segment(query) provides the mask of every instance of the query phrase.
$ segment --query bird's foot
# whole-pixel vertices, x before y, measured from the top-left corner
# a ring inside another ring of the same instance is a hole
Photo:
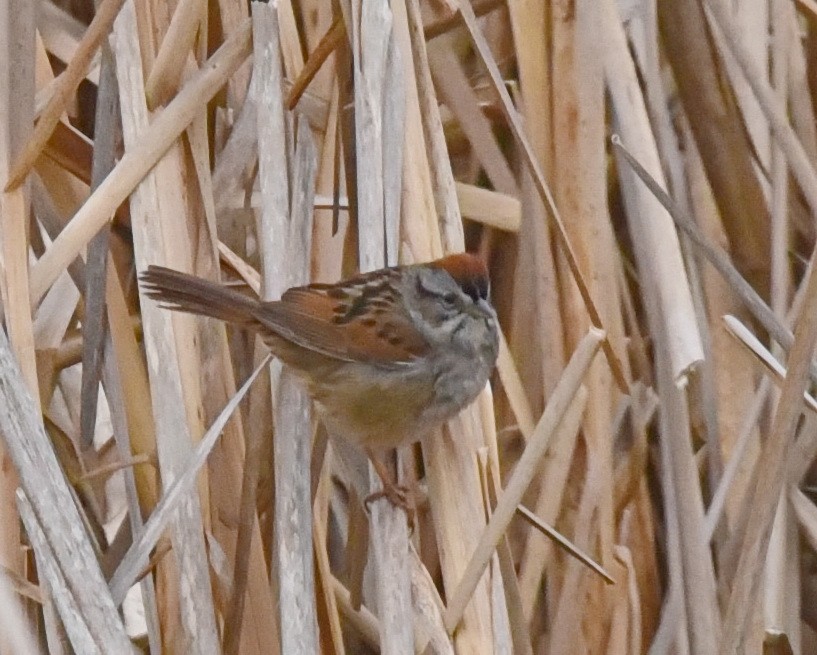
[[[416,506],[414,494],[410,488],[403,486],[399,486],[393,483],[384,484],[382,489],[371,494],[366,497],[363,502],[366,509],[370,512],[370,504],[378,500],[386,499],[395,507],[401,509],[406,513],[410,528],[413,532],[416,516]]]

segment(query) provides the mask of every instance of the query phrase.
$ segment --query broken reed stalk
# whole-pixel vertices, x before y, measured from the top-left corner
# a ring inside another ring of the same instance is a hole
[[[527,138],[518,113],[514,107],[489,47],[476,20],[473,9],[467,0],[459,0],[460,11],[483,64],[487,69],[495,89],[501,100],[501,107],[511,127],[515,138],[521,147],[525,162],[530,170],[535,187],[548,209],[548,216],[552,219],[559,245],[565,254],[568,265],[580,292],[592,324],[599,329],[604,330],[604,326],[599,312],[578,265],[577,258],[569,239],[560,213],[546,182],[539,163]],[[630,388],[618,355],[610,342],[605,340],[603,348],[613,375],[622,392],[627,393]]]
[[[8,177],[5,187],[5,192],[13,191],[20,185],[31,170],[42,151],[80,83],[87,73],[94,55],[104,39],[108,36],[114,21],[126,0],[104,0],[99,5],[92,20],[65,71],[56,79],[51,97],[39,115],[39,119],[33,133],[22,151],[17,157]]]
[[[84,204],[31,270],[31,299],[36,303],[63,270],[114,212],[171,146],[200,110],[201,106],[215,95],[235,70],[249,56],[251,28],[248,21],[231,35],[207,63],[184,87],[175,98],[150,124],[150,129],[136,139],[116,166]]]
[[[194,487],[197,476],[230,417],[258,375],[268,363],[271,356],[267,356],[245,382],[197,445],[186,463],[182,472],[165,491],[145,525],[143,531],[137,536],[118,566],[109,583],[110,593],[117,605],[122,603],[127,592],[134,582],[141,568],[140,562],[154,547],[174,516],[180,499]]]
[[[279,13],[275,7],[255,2],[252,6],[256,68],[252,82],[256,85],[259,159],[259,177],[262,199],[258,230],[262,263],[262,299],[277,300],[288,287],[308,282],[312,224],[315,164],[314,146],[303,118],[294,123],[285,115],[279,33]],[[313,572],[311,487],[308,477],[312,435],[309,398],[292,374],[275,363],[270,369],[274,413],[275,531],[282,652],[303,649],[311,652],[318,650],[318,629]],[[239,544],[249,546],[249,530],[255,515],[259,460],[245,468],[242,496],[242,522],[239,529]],[[240,613],[235,597],[229,615],[236,621],[225,633],[225,649],[237,653]],[[280,156],[294,142],[294,162],[291,170]],[[243,585],[248,571],[237,562],[236,571],[242,574],[235,579]],[[257,459],[260,454],[257,443],[251,451]],[[236,558],[243,556],[237,549]]]
[[[30,508],[31,528],[42,532],[51,552],[40,552],[54,562],[52,584],[61,584],[71,590],[70,594],[62,594],[55,598],[62,604],[58,606],[64,622],[77,613],[88,630],[92,631],[92,642],[97,650],[112,647],[127,653],[130,649],[130,643],[111,597],[91,543],[86,533],[76,528],[83,523],[43,425],[40,413],[22,381],[19,369],[11,354],[5,334],[0,330],[0,435],[19,475],[26,510]]]
[[[390,139],[403,134],[404,100],[405,96],[402,60],[396,45],[394,17],[389,6],[354,0],[351,6],[351,43],[354,72],[355,139],[357,174],[358,257],[361,271],[366,272],[397,261],[398,235],[393,221],[397,218],[402,182],[402,139],[397,147]],[[382,653],[409,655],[414,652],[414,637],[411,622],[404,619],[412,614],[408,545],[408,527],[405,512],[383,501],[374,504],[371,514],[370,547],[375,574],[375,598],[381,628],[380,645]],[[369,490],[375,494],[382,486],[369,463]]]
[[[604,333],[592,328],[577,348],[556,388],[522,456],[516,466],[514,473],[498,500],[497,506],[487,526],[475,548],[459,584],[449,600],[445,615],[446,630],[453,633],[472,594],[499,540],[504,534],[522,497],[538,467],[539,460],[544,453],[551,437],[557,428],[605,337]]]

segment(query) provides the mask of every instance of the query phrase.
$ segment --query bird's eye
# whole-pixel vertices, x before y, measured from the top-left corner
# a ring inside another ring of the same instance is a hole
[[[463,286],[463,290],[471,299],[476,304],[480,298],[480,290],[476,283],[470,283]]]
[[[490,281],[485,280],[480,283],[479,292],[480,297],[485,300],[490,300]]]
[[[442,300],[445,305],[452,307],[456,304],[457,299],[457,295],[453,292],[449,292],[442,295]]]

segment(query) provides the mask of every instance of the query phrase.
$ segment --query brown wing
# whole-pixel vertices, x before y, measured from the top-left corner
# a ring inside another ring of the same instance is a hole
[[[274,332],[298,345],[338,359],[371,363],[387,366],[400,366],[426,354],[429,348],[428,343],[416,329],[392,287],[395,271],[387,269],[374,274],[359,276],[338,285],[319,284],[287,290],[280,301],[261,304],[256,313],[257,320]]]

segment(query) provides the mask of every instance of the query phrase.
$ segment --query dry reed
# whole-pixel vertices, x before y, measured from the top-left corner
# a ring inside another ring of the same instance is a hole
[[[441,0],[251,0],[0,0],[0,390],[0,653],[189,653],[684,654],[817,652],[816,400],[817,288],[817,126],[815,122],[817,7],[812,0],[676,2]],[[420,499],[415,525],[386,501],[365,511],[360,500],[381,484],[365,458],[326,435],[298,381],[251,337],[217,322],[172,314],[140,296],[135,275],[153,262],[196,273],[274,300],[292,285],[330,281],[383,266],[424,261],[465,249],[479,253],[489,265],[503,335],[496,374],[477,401],[439,431],[396,453],[389,464]]]

